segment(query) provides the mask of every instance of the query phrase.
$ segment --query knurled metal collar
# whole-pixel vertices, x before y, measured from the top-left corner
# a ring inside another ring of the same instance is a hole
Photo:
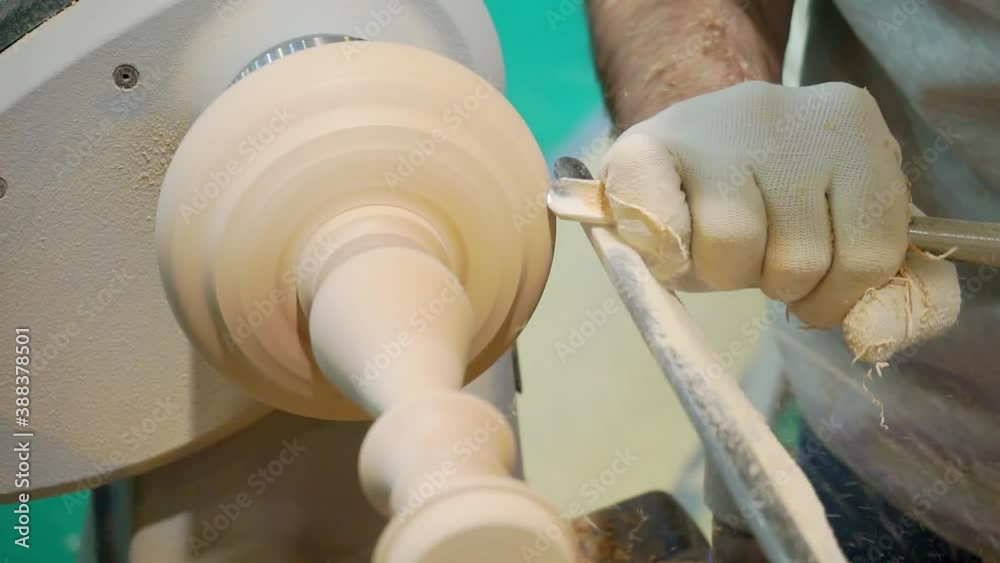
[[[234,84],[256,71],[276,61],[293,55],[299,52],[315,47],[336,43],[351,41],[364,41],[364,39],[346,35],[334,34],[321,34],[304,36],[282,42],[268,49],[256,57],[242,69],[232,82]]]

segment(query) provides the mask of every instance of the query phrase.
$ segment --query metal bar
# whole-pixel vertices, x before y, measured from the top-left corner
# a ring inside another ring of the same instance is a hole
[[[914,216],[909,227],[909,238],[911,243],[925,251],[935,253],[945,253],[955,249],[948,257],[952,260],[991,265],[1000,265],[1000,224],[918,216]]]
[[[716,515],[745,518],[771,562],[846,562],[826,519],[823,507],[805,476],[740,389],[713,357],[699,330],[675,295],[661,287],[651,274],[639,255],[605,226],[583,225],[588,237],[662,371],[678,396],[708,455],[714,462],[733,497],[746,510],[740,515]],[[590,179],[590,172],[576,159],[563,158],[556,162],[556,178]]]

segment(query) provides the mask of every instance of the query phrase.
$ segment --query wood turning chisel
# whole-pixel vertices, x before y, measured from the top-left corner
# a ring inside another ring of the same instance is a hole
[[[824,508],[804,474],[736,383],[714,359],[710,347],[676,295],[660,286],[636,251],[620,240],[607,217],[592,212],[604,205],[600,201],[580,199],[588,190],[575,190],[572,183],[594,182],[585,165],[576,159],[560,158],[555,165],[556,180],[549,193],[549,205],[557,216],[580,221],[597,254],[664,375],[676,393],[704,447],[737,505],[744,508],[739,515],[715,515],[720,518],[737,517],[746,522],[771,562],[847,563],[826,520]],[[581,220],[580,213],[591,213]]]
[[[908,229],[910,242],[916,247],[929,254],[947,256],[948,260],[988,265],[1000,266],[1000,223],[980,222],[914,215]],[[549,191],[548,205],[554,214],[561,218],[593,225],[609,225],[614,223],[605,199],[602,183],[589,177],[585,178],[560,178]],[[565,167],[578,167],[585,170],[585,165],[577,159],[565,157],[558,160]]]

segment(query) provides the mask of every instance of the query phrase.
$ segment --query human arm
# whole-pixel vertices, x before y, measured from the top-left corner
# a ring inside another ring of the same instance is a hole
[[[782,61],[789,30],[793,0],[587,0],[594,60],[603,85],[606,102],[618,129],[624,130],[677,102],[748,80],[759,80],[780,83]]]

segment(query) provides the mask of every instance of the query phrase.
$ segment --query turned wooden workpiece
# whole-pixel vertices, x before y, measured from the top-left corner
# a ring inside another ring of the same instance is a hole
[[[359,467],[364,495],[390,520],[372,560],[385,563],[503,562],[521,559],[521,548],[560,525],[559,515],[511,474],[516,460],[516,438],[502,414],[491,403],[460,391],[463,385],[495,362],[510,347],[541,295],[552,258],[554,223],[541,205],[549,182],[542,155],[519,115],[489,82],[449,59],[415,48],[370,42],[362,46],[326,45],[302,52],[246,76],[215,101],[196,122],[178,149],[164,182],[157,222],[161,267],[172,307],[193,341],[224,371],[262,401],[292,412],[329,419],[376,418],[360,450]],[[267,148],[203,205],[192,205],[209,176],[234,158],[241,139],[274,123],[278,115],[287,117]],[[575,559],[572,535],[564,534],[536,559],[544,563],[565,563]],[[533,220],[511,221],[531,204],[542,210]]]

